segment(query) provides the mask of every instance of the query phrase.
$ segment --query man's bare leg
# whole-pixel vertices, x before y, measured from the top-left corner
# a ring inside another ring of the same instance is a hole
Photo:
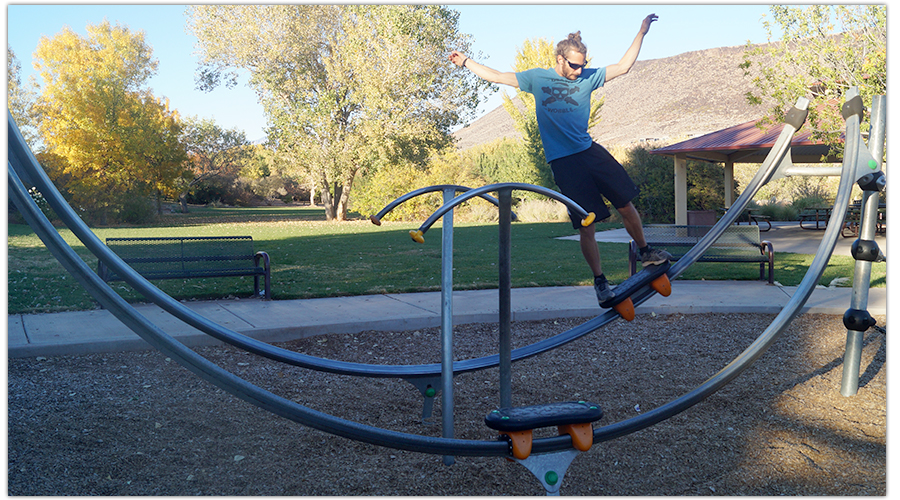
[[[618,209],[618,211],[622,218],[625,229],[635,242],[639,248],[643,248],[646,246],[646,242],[643,231],[642,221],[640,215],[632,203],[630,202],[625,206]]]
[[[594,276],[600,276],[602,273],[601,261],[598,246],[595,237],[595,225],[592,224],[586,227],[579,228],[580,242],[582,253]]]
[[[614,298],[614,293],[611,289],[607,279],[602,273],[601,260],[598,246],[595,236],[595,224],[589,225],[591,226],[579,228],[580,242],[582,253],[594,276],[594,288],[599,303],[603,303]]]
[[[649,248],[644,235],[641,217],[633,204],[630,202],[626,205],[618,210],[623,219],[623,223],[628,233],[632,238],[640,251],[640,259],[644,266],[652,264],[661,264],[666,261],[672,259],[672,255],[665,250],[653,249]]]

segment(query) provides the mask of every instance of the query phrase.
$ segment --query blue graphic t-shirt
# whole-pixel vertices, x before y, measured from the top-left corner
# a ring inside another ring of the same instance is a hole
[[[536,68],[516,73],[519,87],[522,91],[530,93],[535,96],[537,121],[547,162],[586,150],[591,146],[592,140],[587,130],[590,111],[591,93],[605,84],[605,67],[598,69],[583,69],[578,79],[570,80],[560,76],[554,69]]]

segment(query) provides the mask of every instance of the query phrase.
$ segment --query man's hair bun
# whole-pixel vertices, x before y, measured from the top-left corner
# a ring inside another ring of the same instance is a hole
[[[565,57],[566,54],[571,51],[575,51],[587,56],[587,47],[582,41],[580,30],[574,33],[570,33],[566,39],[558,43],[557,47],[556,54]]]

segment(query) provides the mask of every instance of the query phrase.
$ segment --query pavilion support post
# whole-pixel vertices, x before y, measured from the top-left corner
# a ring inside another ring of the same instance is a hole
[[[674,162],[675,205],[675,225],[687,225],[687,160],[685,155],[676,155]]]
[[[734,182],[734,162],[730,160],[725,162],[724,173],[724,208],[730,208],[734,201],[734,192],[733,188]]]

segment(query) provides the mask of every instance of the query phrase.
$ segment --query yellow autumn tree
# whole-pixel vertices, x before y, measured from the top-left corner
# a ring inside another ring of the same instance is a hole
[[[128,122],[128,129],[126,150],[138,165],[143,165],[141,172],[141,181],[155,197],[157,214],[162,214],[161,200],[163,196],[174,197],[176,193],[176,187],[188,171],[186,167],[188,157],[186,149],[181,140],[183,124],[177,112],[169,109],[168,101],[145,96],[141,105],[135,108],[135,113]]]
[[[104,224],[111,218],[123,218],[123,214],[134,211],[136,204],[149,204],[149,195],[161,192],[166,185],[174,183],[184,151],[177,143],[179,128],[177,115],[153,97],[146,83],[156,71],[158,62],[152,57],[152,49],[145,41],[143,32],[132,32],[126,27],[105,21],[98,25],[87,25],[87,37],[82,37],[67,27],[52,38],[42,37],[34,54],[34,66],[43,82],[43,89],[37,104],[41,118],[38,129],[48,152],[63,160],[62,174],[67,183],[64,188],[71,196],[71,202],[84,210],[84,214]]]

